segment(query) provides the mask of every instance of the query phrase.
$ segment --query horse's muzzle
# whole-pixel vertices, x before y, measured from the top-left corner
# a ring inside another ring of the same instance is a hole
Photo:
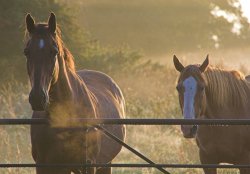
[[[194,138],[196,135],[198,127],[197,125],[181,125],[181,129],[184,137],[187,138]]]
[[[31,105],[33,111],[44,111],[48,103],[48,100],[45,92],[43,91],[45,90],[40,90],[36,91],[33,89],[32,89],[29,96],[29,102]]]

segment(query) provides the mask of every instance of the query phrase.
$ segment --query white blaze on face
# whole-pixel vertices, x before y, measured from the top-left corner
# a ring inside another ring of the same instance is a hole
[[[194,77],[191,76],[189,77],[183,81],[183,85],[185,90],[184,91],[184,102],[183,113],[184,119],[194,119],[195,117],[195,113],[194,102],[197,89],[197,82]]]
[[[40,39],[39,42],[39,47],[40,49],[44,48],[45,44],[44,40],[42,39]]]

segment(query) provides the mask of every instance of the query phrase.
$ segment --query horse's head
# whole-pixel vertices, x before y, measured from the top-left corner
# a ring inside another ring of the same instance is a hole
[[[205,112],[206,100],[205,90],[206,82],[203,73],[205,72],[209,62],[208,55],[204,62],[200,65],[189,65],[185,67],[182,65],[176,56],[174,56],[173,59],[175,67],[180,73],[177,86],[176,88],[178,92],[179,96],[179,101],[182,112],[184,119],[193,119],[201,117],[204,113]],[[181,129],[185,138],[194,138],[196,134],[197,130],[197,126],[193,125],[183,125],[182,124]]]
[[[29,38],[26,45],[25,50],[24,48],[24,53],[27,58],[27,69],[32,89],[29,96],[29,101],[32,107],[32,109],[38,111],[45,110],[49,102],[49,91],[52,84],[57,78],[59,69],[58,66],[57,53],[58,55],[58,46],[56,42],[56,18],[52,12],[49,18],[48,23],[44,24],[40,23],[36,25],[34,20],[30,14],[27,14],[26,19],[26,27],[29,34]]]

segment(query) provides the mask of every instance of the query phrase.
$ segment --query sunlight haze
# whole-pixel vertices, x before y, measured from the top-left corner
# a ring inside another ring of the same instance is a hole
[[[250,23],[250,1],[248,0],[240,0],[240,2],[242,6],[243,15],[248,18],[248,22]]]

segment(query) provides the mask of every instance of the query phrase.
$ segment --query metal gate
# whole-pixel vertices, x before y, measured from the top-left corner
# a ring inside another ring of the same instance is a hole
[[[208,125],[212,126],[231,125],[231,126],[238,125],[250,125],[250,119],[197,119],[193,120],[179,119],[97,119],[80,118],[76,119],[71,119],[68,121],[75,122],[81,122],[86,127],[94,127],[96,128],[106,135],[145,161],[148,164],[0,164],[0,168],[15,168],[20,167],[24,168],[41,167],[56,167],[54,168],[63,167],[118,167],[141,168],[155,168],[162,172],[166,174],[171,174],[166,170],[169,168],[250,168],[250,164],[248,165],[234,165],[202,164],[157,164],[155,163],[144,155],[121,140],[104,128],[102,125],[114,124],[131,125]],[[44,119],[0,119],[0,125],[35,125],[48,124],[48,120]],[[75,127],[69,129],[74,129],[77,131],[81,131],[83,127]]]

